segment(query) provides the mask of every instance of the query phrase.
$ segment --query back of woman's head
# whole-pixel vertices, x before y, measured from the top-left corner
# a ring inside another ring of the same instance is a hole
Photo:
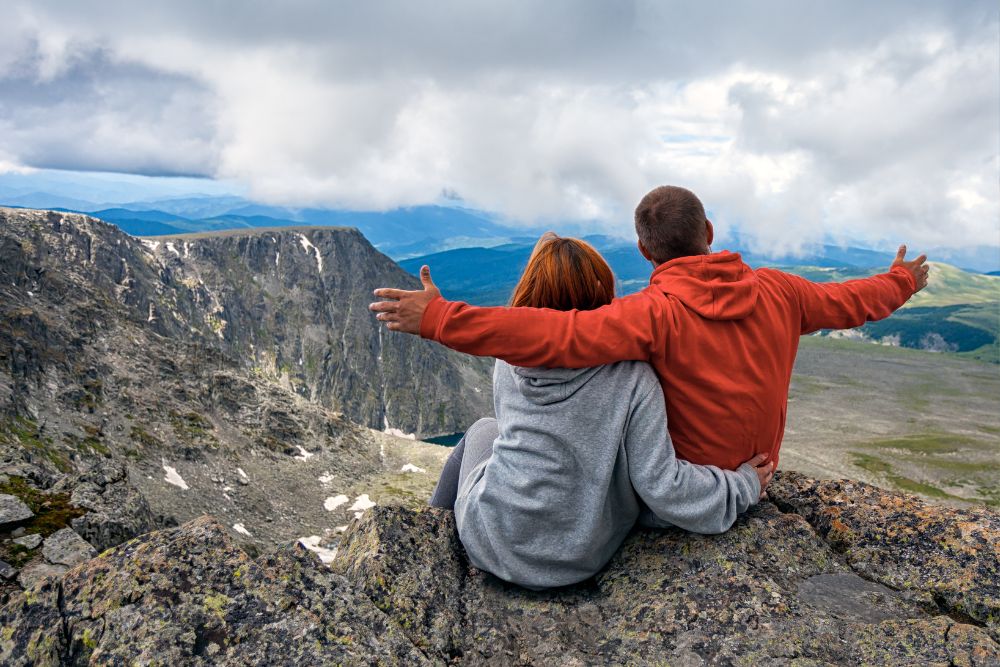
[[[567,310],[591,310],[610,303],[614,297],[614,276],[609,266],[600,254],[587,243],[578,239],[555,237],[544,241],[536,248],[512,296],[510,305]]]

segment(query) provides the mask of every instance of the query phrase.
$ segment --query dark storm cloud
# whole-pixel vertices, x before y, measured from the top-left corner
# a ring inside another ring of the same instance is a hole
[[[17,157],[21,163],[39,168],[114,171],[142,174],[175,175],[189,174],[212,175],[215,165],[213,96],[205,86],[191,78],[167,73],[133,62],[115,62],[106,50],[97,49],[75,54],[51,74],[42,76],[43,61],[36,44],[0,73],[0,144],[6,152]]]

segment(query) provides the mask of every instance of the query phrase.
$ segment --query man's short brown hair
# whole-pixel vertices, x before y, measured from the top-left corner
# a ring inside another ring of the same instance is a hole
[[[656,263],[660,264],[679,257],[704,254],[707,249],[705,231],[706,215],[702,204],[696,195],[685,188],[674,186],[662,186],[654,189],[644,196],[635,210],[635,227],[639,240]]]

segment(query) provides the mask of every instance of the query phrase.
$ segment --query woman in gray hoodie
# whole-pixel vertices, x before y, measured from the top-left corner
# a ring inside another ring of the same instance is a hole
[[[497,360],[493,380],[496,419],[482,419],[473,424],[450,456],[430,504],[454,509],[459,536],[473,565],[510,582],[536,589],[573,584],[594,575],[608,562],[637,520],[645,526],[674,526],[705,534],[725,532],[745,509],[756,503],[773,471],[760,455],[733,471],[676,460],[668,430],[662,390],[653,369],[644,362],[629,361],[583,369],[520,368]],[[582,310],[600,307],[614,299],[614,277],[604,259],[587,243],[549,233],[539,241],[512,298],[512,305]]]

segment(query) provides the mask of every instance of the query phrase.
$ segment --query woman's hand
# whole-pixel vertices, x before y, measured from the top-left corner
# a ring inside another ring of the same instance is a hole
[[[761,490],[759,500],[764,498],[767,486],[773,477],[775,470],[774,464],[770,462],[766,462],[769,454],[758,454],[748,461],[746,463],[754,468],[757,474],[760,484]]]

